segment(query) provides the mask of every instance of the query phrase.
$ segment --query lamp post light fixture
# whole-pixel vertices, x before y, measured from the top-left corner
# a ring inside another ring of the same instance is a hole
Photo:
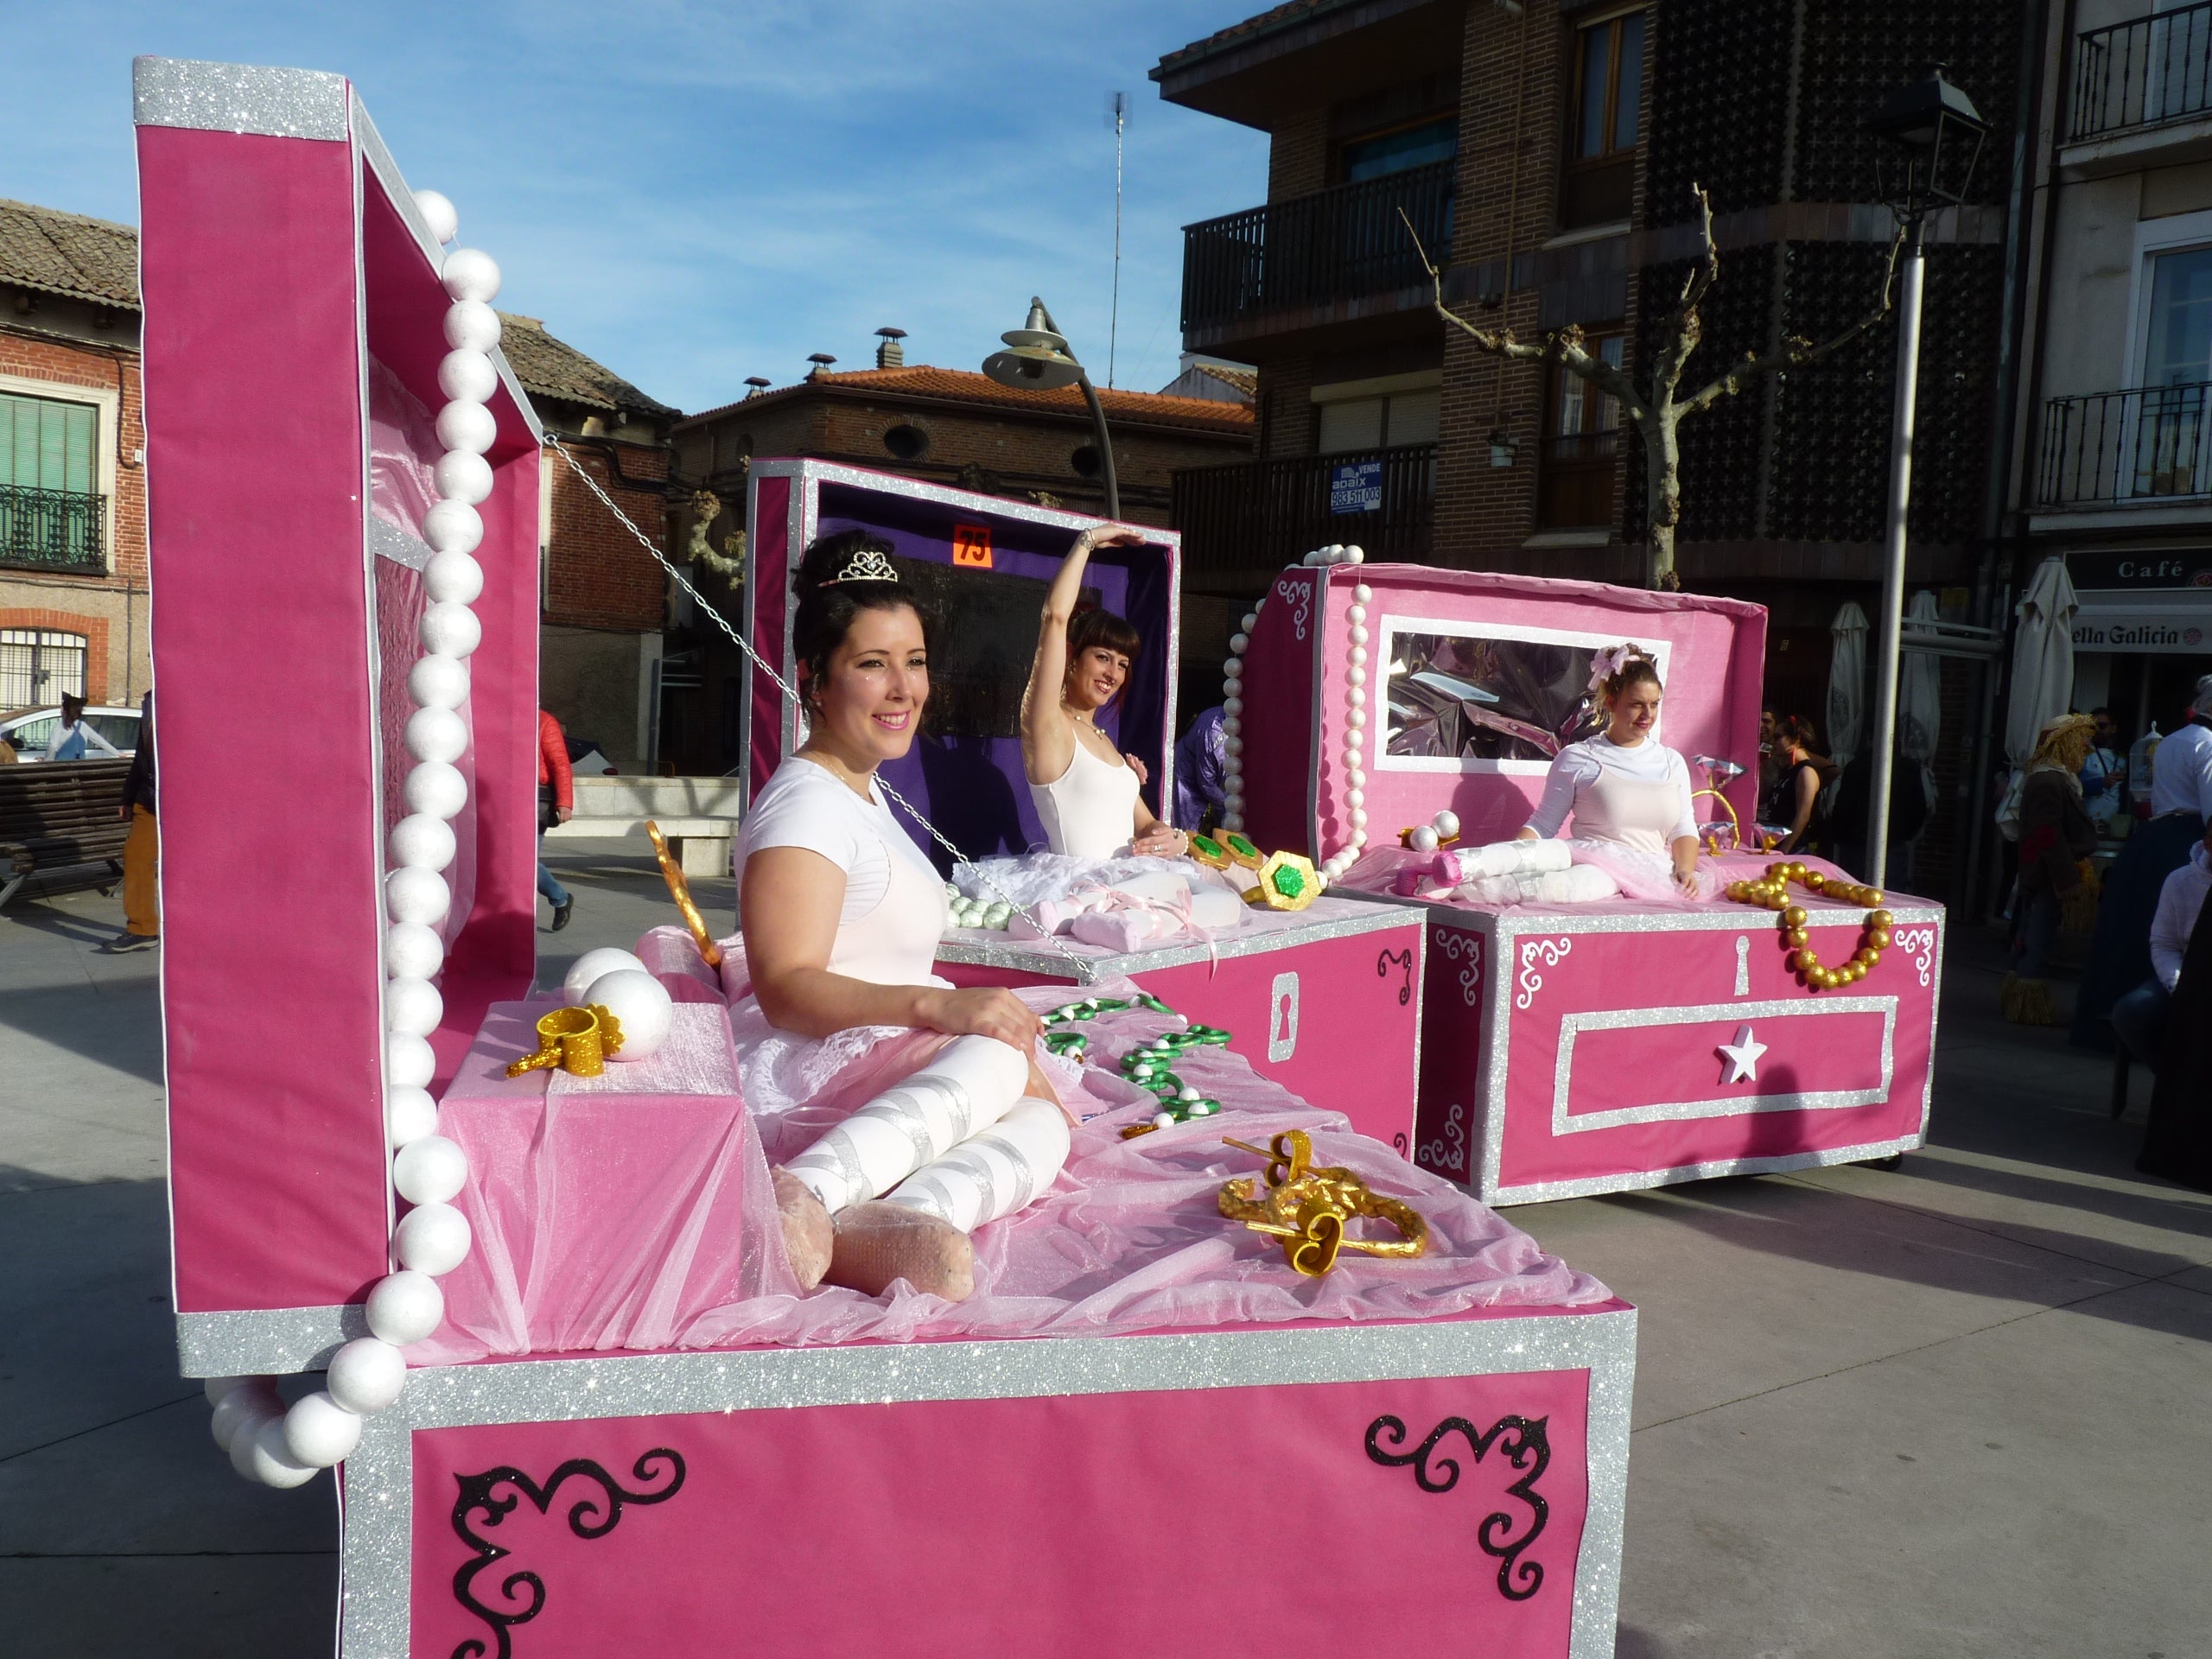
[[[982,372],[995,383],[1014,389],[1050,391],[1071,385],[1080,386],[1094,424],[1104,494],[1105,517],[1120,519],[1117,478],[1114,454],[1101,402],[1083,365],[1075,359],[1040,298],[1033,296],[1026,326],[1001,334],[1007,349],[990,354],[982,365]]]
[[[1963,205],[1988,127],[1965,92],[1945,79],[1940,65],[1930,65],[1922,78],[1892,92],[1866,124],[1883,145],[1877,156],[1877,187],[1896,216],[1904,240],[1897,367],[1876,709],[1869,739],[1873,746],[1866,880],[1887,887],[1888,832],[1892,788],[1919,346],[1925,267],[1923,242],[1926,218],[1936,207]]]

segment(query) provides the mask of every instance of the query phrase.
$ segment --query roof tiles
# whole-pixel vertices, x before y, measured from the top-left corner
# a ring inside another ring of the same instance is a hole
[[[1078,387],[1044,392],[1006,387],[979,372],[926,365],[820,373],[793,385],[762,393],[762,398],[779,398],[809,390],[959,403],[1013,410],[1084,415],[1087,407]],[[1238,433],[1249,431],[1255,417],[1249,406],[1217,401],[1100,388],[1097,394],[1106,416],[1117,422]],[[741,406],[735,403],[690,417],[694,423],[718,416]]]
[[[0,283],[119,309],[137,311],[137,237],[132,227],[10,200],[0,199]]]

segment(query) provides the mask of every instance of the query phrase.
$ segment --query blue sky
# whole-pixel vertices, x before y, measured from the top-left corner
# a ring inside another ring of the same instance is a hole
[[[459,207],[462,240],[493,252],[506,276],[499,304],[530,315],[662,400],[694,411],[741,396],[747,375],[796,380],[818,350],[847,368],[869,366],[878,326],[907,328],[909,359],[972,369],[1039,292],[1103,385],[1108,354],[1115,154],[1103,104],[1113,89],[1131,93],[1116,384],[1154,391],[1176,373],[1181,224],[1258,204],[1265,196],[1265,135],[1162,104],[1145,73],[1164,54],[1262,8],[1265,0],[1120,0],[1103,5],[993,0],[602,3],[302,5],[10,4],[0,63],[0,195],[132,223],[137,219],[129,114],[130,58],[138,53],[313,67],[350,75],[412,186],[443,189]]]

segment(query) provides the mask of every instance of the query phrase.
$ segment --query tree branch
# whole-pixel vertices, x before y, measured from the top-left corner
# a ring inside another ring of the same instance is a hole
[[[1695,182],[1691,188],[1698,206],[1700,251],[1685,278],[1676,303],[1655,346],[1650,371],[1655,401],[1669,403],[1689,358],[1702,339],[1702,323],[1698,307],[1719,277],[1719,256],[1713,237],[1709,192]]]
[[[1776,351],[1762,354],[1751,353],[1680,404],[1684,413],[1694,413],[1739,391],[1758,378],[1810,365],[1853,340],[1876,326],[1892,308],[1897,261],[1904,233],[1901,227],[1893,237],[1887,251],[1884,280],[1878,302],[1867,314],[1836,336],[1816,346],[1800,335],[1785,336]]]

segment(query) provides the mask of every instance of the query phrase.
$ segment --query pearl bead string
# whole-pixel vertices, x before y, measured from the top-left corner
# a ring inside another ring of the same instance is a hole
[[[448,349],[436,376],[445,400],[435,423],[444,452],[432,471],[438,497],[422,525],[432,554],[422,570],[426,606],[417,627],[423,655],[410,668],[407,689],[416,706],[402,738],[412,763],[400,790],[408,813],[391,830],[385,898],[389,923],[384,938],[385,1116],[396,1193],[411,1206],[393,1230],[392,1254],[400,1265],[370,1290],[365,1312],[372,1335],[346,1343],[331,1356],[324,1387],[283,1408],[273,1376],[209,1378],[203,1389],[214,1409],[210,1427],[241,1474],[275,1487],[297,1486],[352,1453],[366,1418],[391,1406],[405,1386],[404,1345],[428,1338],[444,1319],[439,1278],[464,1262],[473,1242],[467,1216],[452,1203],[467,1180],[467,1157],[457,1143],[437,1134],[438,1109],[428,1089],[436,1066],[429,1038],[443,1019],[442,997],[435,982],[442,967],[446,943],[437,930],[452,908],[447,871],[459,850],[451,823],[467,806],[468,781],[455,764],[468,750],[469,658],[481,641],[481,625],[471,607],[484,588],[483,569],[473,556],[485,535],[478,506],[493,493],[493,471],[485,456],[497,438],[497,418],[487,406],[499,383],[491,353],[500,341],[501,322],[491,303],[501,283],[498,264],[482,251],[458,246],[443,256],[440,279],[450,300],[442,330]],[[458,215],[442,194],[423,190],[414,200],[442,246],[455,239]]]

